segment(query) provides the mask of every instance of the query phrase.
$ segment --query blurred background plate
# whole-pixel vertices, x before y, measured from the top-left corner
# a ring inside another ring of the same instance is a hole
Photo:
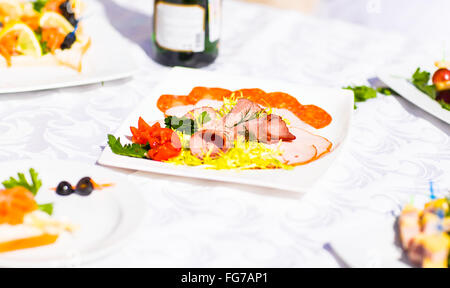
[[[66,233],[62,234],[55,244],[0,254],[0,267],[71,267],[89,263],[116,251],[123,243],[139,226],[140,221],[144,218],[145,206],[137,187],[121,175],[101,167],[74,162],[49,160],[41,161],[30,161],[6,162],[0,164],[0,177],[1,181],[22,172],[28,173],[29,168],[33,168],[38,172],[43,184],[36,198],[38,203],[54,203],[53,218],[66,220],[75,225],[79,226],[78,230],[72,234]],[[66,197],[58,196],[51,188],[57,186],[59,182],[65,180],[74,185],[84,176],[88,176],[98,183],[114,183],[114,186],[103,190],[97,190],[87,197],[72,195]]]
[[[430,61],[410,61],[408,64],[396,65],[388,67],[377,73],[381,81],[394,90],[403,97],[420,108],[450,125],[450,111],[443,108],[440,104],[418,89],[409,80],[419,66],[423,70],[430,72],[432,76],[437,69],[433,64],[435,60],[431,59],[427,59]]]
[[[137,69],[132,53],[129,48],[129,43],[111,26],[103,15],[103,6],[95,1],[88,1],[88,9],[83,19],[84,27],[86,34],[90,36],[92,41],[92,45],[84,56],[83,63],[83,72],[81,73],[67,67],[61,66],[39,66],[0,68],[0,94],[34,91],[68,87],[91,84],[120,79],[132,76]],[[130,53],[123,53],[127,51]]]

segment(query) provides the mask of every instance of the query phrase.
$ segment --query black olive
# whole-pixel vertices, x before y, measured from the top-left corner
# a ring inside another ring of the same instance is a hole
[[[72,5],[69,0],[67,0],[60,5],[59,8],[61,10],[62,14],[74,27],[78,24],[78,20],[76,18],[74,13],[72,9]]]
[[[93,192],[94,188],[90,177],[85,177],[81,179],[76,186],[76,188],[75,192],[80,195],[83,196],[87,196],[89,195]]]
[[[56,193],[61,196],[66,196],[70,195],[75,192],[72,187],[72,186],[69,182],[65,181],[63,181],[57,186]]]
[[[76,40],[76,36],[74,32],[70,32],[72,33],[67,34],[62,44],[61,45],[61,50],[70,49]]]

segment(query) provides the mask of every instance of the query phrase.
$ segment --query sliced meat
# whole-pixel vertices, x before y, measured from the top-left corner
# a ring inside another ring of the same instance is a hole
[[[279,116],[286,121],[289,127],[295,127],[304,129],[310,131],[313,129],[311,126],[301,120],[292,112],[286,109],[282,109],[272,108],[272,114],[278,115]]]
[[[229,148],[227,138],[225,133],[220,131],[208,130],[203,130],[196,133],[191,137],[190,142],[190,149],[192,154],[198,158],[202,159],[209,153],[210,157],[214,157],[218,156],[222,152],[226,152]]]
[[[267,126],[267,141],[270,142],[275,142],[273,141],[279,142],[280,140],[287,141],[292,141],[296,139],[296,136],[290,132],[286,124],[282,119],[281,117],[273,114],[272,114],[265,117],[268,123]]]
[[[313,134],[303,129],[297,128],[291,128],[290,131],[296,136],[296,140],[291,144],[295,145],[306,144],[313,145],[317,150],[317,158],[318,158],[331,151],[332,145],[330,141],[323,137],[316,135]]]
[[[205,107],[207,106],[204,107],[196,108],[190,111],[183,116],[187,118],[193,120],[198,119],[198,118],[202,113],[206,112],[209,117],[209,121],[213,121],[216,120],[217,116],[217,113],[215,109],[210,107]]]
[[[211,100],[201,100],[194,105],[195,108],[206,107],[210,107],[216,110],[217,110],[221,109],[223,105],[223,101]]]
[[[289,132],[289,130],[285,122],[279,116],[271,114],[272,115],[263,115],[262,117],[245,122],[235,127],[234,131],[234,135],[240,135],[245,136],[246,139],[250,141],[258,141],[264,143],[277,143],[281,140],[286,141],[292,141],[296,139],[296,136]]]
[[[222,121],[218,116],[216,110],[210,107],[201,107],[192,110],[184,115],[185,118],[192,119],[192,120],[199,119],[199,117],[202,113],[206,112],[208,116],[208,119],[203,119],[204,121],[199,128],[200,129],[209,129],[222,131],[222,129],[217,129],[221,127],[217,127],[222,125]]]
[[[323,137],[312,134],[305,130],[297,128],[291,128],[291,132],[296,136],[295,140],[291,142],[283,142],[280,144],[271,144],[268,146],[274,149],[279,148],[283,153],[280,157],[280,161],[285,161],[291,165],[299,165],[306,164],[312,161],[317,159],[331,151],[332,143]]]
[[[257,104],[249,100],[245,99],[239,99],[236,105],[224,119],[224,126],[227,128],[232,128],[242,123],[250,120],[255,118],[257,113],[264,110]]]
[[[317,149],[313,145],[307,144],[299,144],[293,145],[293,143],[285,142],[280,143],[282,144],[276,144],[271,148],[278,148],[282,152],[282,156],[278,156],[279,160],[286,164],[293,165],[300,165],[309,163],[317,158]]]
[[[192,105],[184,105],[182,106],[176,106],[166,110],[165,114],[168,116],[172,116],[181,117],[190,111],[192,111],[195,107]]]

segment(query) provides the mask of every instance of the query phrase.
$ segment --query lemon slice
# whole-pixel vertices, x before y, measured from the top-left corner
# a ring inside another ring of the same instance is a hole
[[[23,13],[23,11],[21,3],[17,0],[0,0],[0,13],[3,17],[5,22],[9,22],[10,21],[19,19]]]
[[[12,32],[19,32],[16,50],[22,54],[22,55],[26,55],[36,57],[42,57],[42,50],[39,42],[35,34],[32,29],[23,23],[17,22],[15,23],[11,23],[4,27],[4,28],[0,33],[0,39],[5,35]]]
[[[67,34],[74,31],[74,27],[61,15],[57,13],[53,12],[46,12],[41,16],[40,21],[40,26],[43,28],[60,28],[66,34]]]

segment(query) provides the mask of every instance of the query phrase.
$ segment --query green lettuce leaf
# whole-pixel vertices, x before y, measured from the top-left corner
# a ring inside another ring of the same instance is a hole
[[[108,144],[112,151],[114,153],[119,155],[132,157],[137,158],[146,158],[146,155],[149,149],[146,149],[147,147],[143,145],[136,144],[132,144],[122,145],[119,138],[116,139],[112,134],[108,135]]]

